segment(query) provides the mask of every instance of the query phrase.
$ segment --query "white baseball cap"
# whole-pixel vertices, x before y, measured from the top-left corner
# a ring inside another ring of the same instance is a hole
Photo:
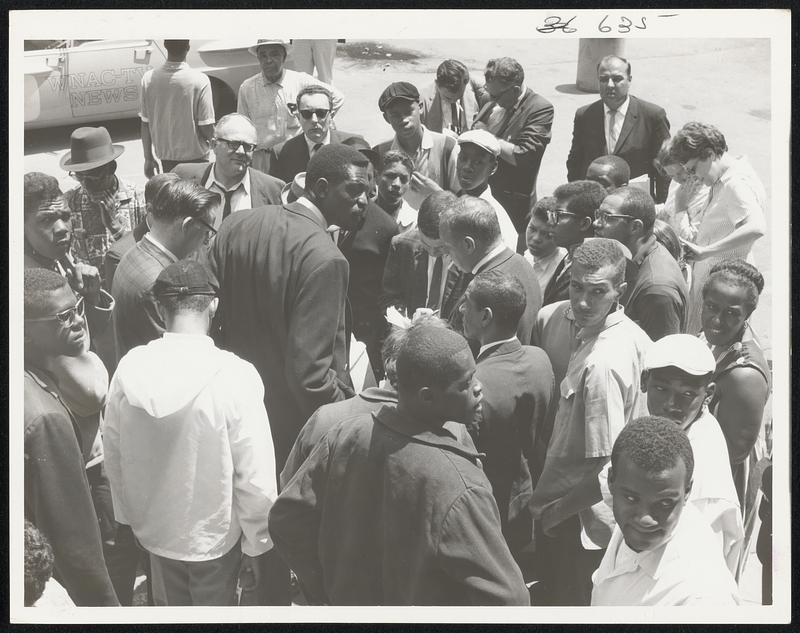
[[[471,143],[478,146],[497,157],[499,157],[501,150],[499,142],[495,136],[486,130],[478,129],[476,130],[470,130],[463,133],[458,137],[458,144]]]
[[[675,334],[662,337],[651,345],[646,357],[645,369],[649,370],[673,366],[693,376],[702,376],[713,372],[716,367],[716,361],[709,347],[697,337],[687,334]]]

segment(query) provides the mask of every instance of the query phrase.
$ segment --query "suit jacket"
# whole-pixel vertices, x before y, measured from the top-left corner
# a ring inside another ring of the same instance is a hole
[[[514,152],[517,165],[512,165],[502,159],[498,161],[498,169],[490,178],[490,185],[494,196],[500,200],[504,197],[513,196],[529,198],[535,194],[538,173],[546,147],[551,139],[551,129],[554,113],[553,104],[528,88],[520,103],[514,110],[508,120],[497,133],[498,138],[512,143],[516,146]],[[475,121],[486,123],[496,102],[491,100],[480,109]]]
[[[533,478],[542,465],[535,463],[534,445],[538,429],[552,423],[558,401],[554,376],[549,358],[541,348],[521,345],[517,339],[488,350],[477,358],[476,376],[481,383],[483,396],[481,418],[474,436],[476,448],[486,455],[482,462],[500,512],[502,530],[513,554],[526,546],[531,540],[531,517],[527,509],[533,490]]]
[[[248,170],[251,185],[250,189],[252,208],[256,208],[269,205],[282,205],[281,194],[285,182],[251,167]],[[189,180],[203,186],[208,178],[214,163],[182,163],[171,170],[183,179]]]
[[[325,225],[299,202],[283,206],[240,211],[231,215],[222,225],[209,253],[209,264],[220,283],[220,303],[215,321],[218,345],[254,364],[265,386],[265,401],[275,448],[277,467],[279,473],[300,429],[318,406],[353,396],[348,366],[345,326],[346,295],[349,275],[347,261],[327,233]]]
[[[289,184],[299,172],[304,172],[310,159],[309,150],[305,135],[301,133],[271,148],[268,153],[269,163],[269,174]],[[330,144],[340,144],[349,139],[358,138],[366,143],[365,139],[359,135],[336,130],[330,130]]]
[[[516,277],[520,282],[525,290],[527,303],[517,329],[517,337],[523,345],[529,345],[538,312],[542,304],[542,294],[533,269],[523,257],[506,247],[506,248],[483,265],[478,272],[496,271],[502,274]],[[460,310],[460,305],[464,300],[464,293],[469,282],[475,277],[471,274],[462,274],[463,281],[459,285],[460,297],[457,304],[453,309],[449,317],[452,326],[459,332],[463,332],[463,322]]]
[[[442,101],[434,81],[422,91],[420,101],[420,117],[423,124],[430,130],[441,133],[443,128]],[[464,115],[464,125],[462,131],[470,129],[472,123],[480,108],[481,104],[476,97],[475,88],[470,81],[459,101]],[[482,90],[479,96],[484,94]]]
[[[670,126],[664,109],[659,106],[637,98],[631,95],[629,105],[613,154],[623,158],[630,166],[630,177],[635,178],[647,173],[650,178],[651,194],[658,203],[666,201],[670,179],[660,174],[653,164],[662,143],[669,135]],[[589,165],[594,159],[607,154],[605,134],[605,114],[603,104],[601,100],[578,109],[575,114],[572,143],[567,161],[568,181],[584,179]]]
[[[382,289],[380,304],[382,312],[387,306],[394,306],[401,310],[405,309],[410,318],[416,309],[426,306],[427,300],[428,253],[423,247],[419,237],[418,229],[414,228],[399,234],[393,238],[383,274]],[[455,265],[451,265],[441,299],[440,316],[446,320],[459,297],[459,281],[462,276],[457,270]]]

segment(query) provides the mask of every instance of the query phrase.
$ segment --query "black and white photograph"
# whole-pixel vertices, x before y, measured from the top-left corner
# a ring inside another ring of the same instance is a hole
[[[785,623],[790,621],[790,10],[777,9],[297,10],[21,10],[9,12],[9,590],[11,623],[350,622],[626,622]]]

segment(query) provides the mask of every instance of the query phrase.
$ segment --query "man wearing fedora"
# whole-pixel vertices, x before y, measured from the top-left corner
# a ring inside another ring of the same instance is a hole
[[[60,164],[80,185],[65,193],[65,201],[70,210],[73,234],[73,253],[77,260],[90,264],[100,270],[104,270],[105,254],[111,245],[143,220],[146,214],[146,205],[143,192],[116,176],[117,158],[124,152],[124,146],[113,143],[106,127],[82,127],[73,131],[70,140],[70,150],[60,159]]]
[[[269,168],[268,150],[273,146],[300,133],[301,128],[293,113],[299,91],[310,85],[321,85],[331,91],[333,113],[338,112],[344,102],[344,95],[338,90],[306,73],[287,69],[284,65],[290,46],[288,41],[280,39],[259,39],[257,43],[247,50],[259,59],[262,72],[245,80],[239,88],[237,110],[251,119],[255,124],[258,134],[258,142],[253,158],[253,167],[266,172]]]

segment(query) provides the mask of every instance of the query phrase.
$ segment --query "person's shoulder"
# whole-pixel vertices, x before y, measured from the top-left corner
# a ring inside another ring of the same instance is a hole
[[[261,72],[256,73],[256,74],[244,79],[240,85],[240,91],[243,89],[247,89],[253,87],[256,83],[262,76]]]
[[[248,172],[252,182],[257,185],[260,186],[275,188],[276,187],[280,190],[284,187],[285,182],[276,177],[251,167]],[[278,205],[270,205],[274,207]]]
[[[664,108],[656,104],[632,95],[630,97],[632,103],[636,103],[639,108],[646,114],[656,115],[660,116],[666,114]]]
[[[570,308],[570,302],[568,299],[551,303],[544,306],[539,310],[537,320],[545,325],[552,322],[566,321],[566,313]]]
[[[394,248],[399,251],[411,251],[423,248],[422,247],[422,243],[419,237],[418,229],[414,228],[399,233],[392,238],[391,243]]]
[[[584,116],[588,113],[594,113],[598,110],[602,110],[603,106],[602,100],[598,100],[591,103],[584,105],[580,107],[576,110],[576,118],[580,118]]]
[[[200,179],[208,168],[210,164],[209,162],[204,162],[200,163],[179,163],[170,171],[183,179],[188,179],[193,180]]]
[[[387,140],[377,144],[372,148],[378,155],[382,157],[387,152],[390,150],[394,141],[394,137]]]
[[[53,418],[69,420],[69,414],[64,405],[59,402],[42,383],[40,380],[26,371],[24,375],[24,408],[25,430],[26,435],[34,431],[39,425],[47,423],[47,419]]]
[[[348,141],[356,140],[360,140],[366,142],[366,139],[360,134],[346,131],[338,130],[331,130],[331,142],[340,144],[344,143]]]
[[[553,109],[553,104],[546,98],[542,95],[533,91],[532,89],[528,88],[528,103],[530,108],[534,110],[549,109]]]

